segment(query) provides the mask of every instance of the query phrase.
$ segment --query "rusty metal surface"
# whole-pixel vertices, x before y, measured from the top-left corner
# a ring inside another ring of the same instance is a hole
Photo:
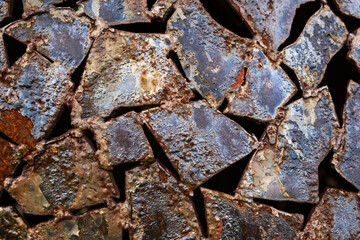
[[[344,108],[343,117],[344,121],[343,128],[343,136],[339,150],[335,153],[333,162],[337,171],[346,179],[350,182],[360,190],[360,85],[351,80],[348,85],[347,94],[348,97]]]
[[[0,207],[0,239],[17,240],[23,240],[27,239],[27,226],[23,221],[15,212],[12,207]]]
[[[164,150],[170,161],[178,172],[183,182],[190,190],[194,189],[217,173],[243,158],[256,148],[257,140],[237,124],[209,106],[205,101],[197,101],[170,109],[162,108],[154,108],[144,113],[147,124],[157,140]]]
[[[70,1],[71,0],[22,0],[24,13],[23,14],[24,17],[26,17],[36,13],[47,11],[50,9],[51,5],[59,4]]]
[[[265,144],[264,148],[258,151],[251,160],[243,176],[237,191],[241,196],[249,198],[261,198],[273,200],[290,200],[298,202],[304,202],[317,203],[319,199],[318,194],[318,174],[317,170],[320,163],[331,150],[335,136],[335,129],[339,127],[333,103],[327,87],[320,88],[316,95],[300,99],[288,105],[286,110],[281,113],[283,120],[278,127],[276,123],[270,124],[267,129],[267,134],[264,138]]]
[[[291,214],[280,211],[268,206],[250,202],[246,202],[236,197],[226,194],[203,188],[201,190],[203,194],[206,208],[207,220],[209,231],[209,239],[254,239],[261,240],[269,239],[288,240],[293,239],[298,236],[298,232],[300,231],[304,217],[299,214]]]
[[[0,74],[5,71],[8,66],[9,66],[8,61],[8,59],[4,43],[3,37],[3,33],[4,32],[0,31]]]
[[[334,2],[337,8],[344,14],[360,19],[360,2],[357,0],[334,0]]]
[[[92,148],[85,138],[81,137],[79,133],[73,131],[46,144],[42,153],[34,159],[34,165],[26,168],[18,178],[14,179],[7,179],[5,183],[5,188],[21,206],[24,212],[37,215],[56,214],[57,211],[64,210],[73,210],[88,206],[105,202],[112,196],[117,196],[117,190],[112,181],[110,173],[100,168],[98,161]]]
[[[337,189],[327,189],[324,194],[320,202],[316,207],[305,227],[301,239],[308,240],[323,240],[328,239],[345,240],[360,239],[360,196],[358,194]]]
[[[0,0],[0,22],[2,22],[5,18],[10,17],[11,17],[11,12],[12,8],[13,0]]]
[[[49,13],[45,13],[33,16],[27,20],[21,20],[14,22],[5,28],[5,33],[14,38],[26,44],[32,43],[37,51],[51,59],[67,66],[70,70],[74,70],[82,61],[91,45],[92,41],[90,37],[90,31],[92,28],[92,23],[87,17],[78,17],[75,12],[75,11],[69,8],[51,8]]]
[[[3,185],[5,178],[12,175],[20,161],[20,153],[18,149],[12,144],[1,138],[0,139],[0,192],[2,191]]]
[[[127,209],[120,205],[119,205],[114,209],[104,208],[87,212],[81,215],[77,215],[61,221],[51,221],[40,224],[29,230],[28,239],[35,240],[55,240],[59,239],[64,240],[78,240],[82,239],[93,240],[103,240],[107,239],[112,240],[119,239],[123,239],[123,231],[126,219],[128,216]]]
[[[355,66],[360,73],[360,28],[353,32],[355,33],[349,35],[349,41],[350,39],[349,47],[349,51],[347,55],[347,57]]]
[[[327,5],[323,5],[320,10],[309,19],[303,31],[297,41],[283,50],[284,59],[284,63],[293,69],[300,81],[300,85],[303,90],[307,90],[312,88],[316,88],[320,83],[323,77],[328,64],[333,56],[343,47],[347,39],[348,32],[345,25],[331,10]]]
[[[174,7],[174,4],[179,0],[157,0],[153,5],[150,10],[148,14],[151,18],[161,20],[165,20],[169,15]]]
[[[23,144],[34,147],[36,140],[44,139],[50,132],[60,114],[73,85],[70,79],[70,75],[64,66],[53,64],[36,52],[27,52],[22,58],[13,65],[6,74],[5,78],[0,81],[0,130],[6,134],[14,141],[19,144]]]
[[[171,175],[161,168],[159,164],[155,163],[147,167],[143,166],[130,170],[126,174],[127,198],[131,206],[131,216],[133,229],[129,231],[133,239],[200,239],[201,234],[192,205],[190,198],[185,195],[181,191],[177,182]]]
[[[166,57],[170,49],[168,35],[160,34],[142,34],[118,31],[116,30],[105,30],[95,42],[90,52],[89,58],[86,64],[82,81],[76,93],[76,99],[78,103],[74,108],[74,116],[79,120],[93,116],[102,117],[106,117],[110,115],[113,110],[123,107],[144,106],[154,104],[160,104],[171,100],[176,101],[176,99],[187,99],[191,97],[192,93],[190,89],[186,87],[185,79],[180,74],[171,60]]]
[[[143,121],[136,112],[130,112],[107,122],[98,122],[92,125],[93,130],[95,134],[95,139],[99,146],[97,153],[100,163],[105,169],[115,165],[136,162],[146,162],[154,159],[153,152],[142,128]]]
[[[227,0],[247,24],[254,36],[260,40],[264,46],[268,48],[270,56],[274,57],[279,46],[288,38],[296,11],[302,4],[314,1],[314,0],[274,0],[260,0],[256,1],[250,0]]]

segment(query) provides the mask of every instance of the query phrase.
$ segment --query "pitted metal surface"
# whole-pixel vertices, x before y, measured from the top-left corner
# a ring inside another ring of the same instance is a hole
[[[13,209],[13,207],[0,207],[0,238],[3,239],[12,239],[23,240],[27,239],[27,226],[24,222],[19,216]]]

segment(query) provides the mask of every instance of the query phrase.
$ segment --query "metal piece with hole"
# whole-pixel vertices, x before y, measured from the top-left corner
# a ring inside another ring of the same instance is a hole
[[[356,0],[334,0],[335,5],[339,11],[340,10],[343,14],[359,19],[360,19],[360,2]]]
[[[12,176],[16,168],[20,162],[21,157],[20,152],[15,145],[8,142],[0,137],[0,189],[0,193],[3,188],[3,184],[6,177]],[[1,197],[1,192],[0,195]]]
[[[281,239],[286,240],[291,239],[295,239],[300,231],[304,218],[301,214],[292,214],[279,211],[271,207],[256,203],[250,202],[246,202],[236,197],[226,194],[203,188],[201,190],[203,194],[206,208],[207,221],[209,230],[209,239],[260,239],[264,240]]]
[[[352,62],[359,72],[360,72],[360,28],[359,28],[353,33],[355,34],[350,34],[349,39],[350,40],[349,47],[349,51],[347,55],[347,58]]]
[[[27,226],[22,219],[18,216],[13,209],[13,207],[0,207],[0,239],[12,239],[23,240],[28,239],[27,236]]]
[[[171,109],[163,108],[154,108],[144,113],[145,119],[151,131],[167,155],[171,163],[179,173],[182,181],[191,191],[209,179],[217,173],[243,158],[255,149],[257,142],[256,138],[247,133],[243,128],[211,107],[203,101],[198,101],[184,105],[176,106]]]
[[[117,190],[112,181],[110,173],[100,168],[98,161],[92,148],[85,138],[78,136],[78,132],[74,131],[46,144],[42,153],[33,160],[34,164],[25,169],[19,177],[15,179],[10,179],[5,184],[5,188],[21,206],[25,213],[40,215],[50,215],[62,210],[69,211],[105,202],[112,196],[118,196]]]
[[[317,203],[319,201],[318,192],[318,175],[317,170],[319,165],[333,147],[336,130],[339,126],[333,103],[327,87],[320,88],[316,95],[306,98],[302,98],[288,105],[287,110],[282,113],[282,121],[268,126],[266,135],[263,140],[267,143],[264,148],[258,151],[251,160],[240,182],[237,192],[242,196],[248,198],[260,198],[272,200],[289,200],[299,202]]]
[[[191,200],[188,196],[184,195],[179,187],[178,182],[157,163],[155,163],[147,167],[143,166],[130,170],[126,173],[126,190],[127,198],[131,205],[132,212],[131,216],[133,227],[130,231],[133,239],[200,239],[201,234],[192,205]]]
[[[284,59],[284,63],[294,70],[300,81],[300,86],[304,91],[315,88],[319,85],[325,73],[327,66],[331,59],[344,45],[346,43],[348,32],[345,25],[331,10],[327,5],[323,5],[319,11],[309,19],[302,33],[295,43],[287,47],[283,51]]]

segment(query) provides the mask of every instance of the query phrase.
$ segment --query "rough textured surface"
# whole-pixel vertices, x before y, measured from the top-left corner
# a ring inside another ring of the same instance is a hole
[[[60,4],[71,1],[72,0],[22,0],[24,13],[23,12],[23,16],[29,16],[35,13],[43,12],[45,11],[49,11],[50,7],[53,5]]]
[[[131,214],[132,223],[134,227],[131,233],[134,239],[200,239],[201,234],[191,202],[190,198],[184,195],[181,191],[176,180],[156,163],[154,163],[147,168],[143,167],[136,168],[127,172],[126,176],[127,198],[131,204]]]
[[[47,143],[42,154],[35,159],[33,165],[24,170],[20,177],[5,183],[5,187],[10,194],[14,197],[26,213],[42,215],[47,214],[53,214],[60,210],[72,210],[104,202],[111,196],[117,196],[117,190],[113,185],[110,174],[104,170],[100,169],[97,159],[93,150],[85,138],[76,136],[77,132],[72,132],[51,142]]]
[[[202,188],[202,192],[204,196],[207,217],[207,221],[209,228],[209,239],[266,239],[270,240],[275,239],[284,240],[295,239],[302,226],[303,216],[299,214],[291,214],[279,211],[271,207],[254,203],[247,203],[235,197],[222,193]]]
[[[337,119],[331,97],[326,87],[323,87],[315,96],[307,98],[300,99],[288,105],[288,109],[282,113],[284,119],[279,126],[272,124],[267,128],[267,135],[264,140],[268,143],[255,154],[246,170],[237,190],[242,196],[247,197],[263,198],[274,200],[289,200],[301,202],[309,202],[314,203],[318,202],[318,175],[317,170],[320,163],[330,151],[332,147],[332,141],[335,137],[335,129],[338,125]]]
[[[311,240],[317,240],[334,239],[341,240],[360,239],[360,195],[336,189],[327,189],[319,204],[315,208],[302,234],[302,239]]]
[[[9,66],[8,62],[7,55],[5,48],[3,37],[3,34],[1,30],[0,32],[0,73],[1,73]]]
[[[73,85],[70,79],[70,75],[66,69],[61,65],[55,63],[53,64],[36,52],[28,52],[7,71],[5,78],[0,80],[0,130],[6,134],[14,141],[19,144],[26,144],[32,146],[34,145],[34,139],[39,140],[45,138],[50,132],[62,110],[62,108]]]
[[[6,177],[11,176],[14,172],[20,161],[20,157],[19,150],[12,144],[1,138],[0,139],[0,193],[2,189],[4,181]]]
[[[335,0],[336,7],[344,14],[360,19],[360,2],[357,0]]]
[[[152,34],[140,34],[117,31],[105,30],[95,42],[88,59],[81,84],[76,93],[76,99],[78,104],[74,109],[76,118],[81,119],[87,118],[92,116],[105,117],[110,116],[113,111],[121,107],[143,106],[163,103],[170,100],[176,100],[176,98],[190,98],[192,95],[191,91],[186,86],[185,80],[177,70],[175,66],[167,56],[170,49],[168,35]]]
[[[257,139],[249,134],[240,126],[217,111],[213,109],[203,101],[198,101],[171,109],[159,108],[152,109],[145,113],[147,123],[151,131],[166,153],[172,164],[179,173],[181,179],[189,189],[193,189],[233,163],[240,160],[256,148]]]
[[[12,207],[0,207],[0,239],[7,239],[11,240],[13,239],[20,240],[27,239],[27,227],[21,218],[14,212]]]
[[[287,47],[283,51],[285,64],[292,68],[294,70],[300,81],[301,88],[304,90],[315,88],[319,85],[323,77],[328,64],[333,56],[342,48],[346,41],[348,33],[345,24],[332,12],[328,6],[324,5],[318,12],[309,19],[302,33],[295,43]]]
[[[347,57],[356,67],[360,73],[360,28],[358,28],[355,32],[355,33],[350,35],[349,40],[350,38],[349,51]]]
[[[97,152],[101,165],[106,168],[116,165],[137,162],[143,162],[153,160],[153,155],[152,150],[143,130],[142,126],[143,122],[136,112],[131,112],[106,122],[100,122],[93,125],[96,141],[99,145],[99,149]]]
[[[360,85],[354,81],[350,81],[348,87],[347,94],[348,92],[348,98],[345,105],[343,115],[344,122],[343,127],[344,132],[343,135],[343,140],[340,147],[338,152],[334,156],[334,164],[338,172],[346,179],[354,185],[360,190]]]
[[[11,17],[11,9],[12,1],[14,0],[0,0],[0,22],[2,22],[5,18],[10,17]]]
[[[153,18],[158,20],[162,20],[164,21],[169,15],[174,6],[174,4],[179,0],[156,0],[156,1],[153,5],[150,12],[148,14]]]
[[[35,45],[37,51],[51,59],[66,65],[71,70],[75,69],[81,62],[90,47],[92,41],[90,37],[90,31],[92,27],[91,21],[85,17],[79,18],[71,8],[59,8],[57,9],[51,9],[50,12],[32,16],[30,19],[16,21],[5,28],[5,33],[14,38],[26,44],[31,43]]]

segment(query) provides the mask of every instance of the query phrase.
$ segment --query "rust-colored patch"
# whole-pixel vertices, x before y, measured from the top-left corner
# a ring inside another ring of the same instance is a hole
[[[231,87],[234,89],[238,88],[244,83],[245,69],[242,69],[239,73],[238,79],[237,77],[236,79],[236,83]]]
[[[14,157],[15,152],[14,150],[9,143],[5,140],[1,138],[0,139],[0,185],[2,185],[6,177],[12,174],[17,164],[17,162],[14,162],[13,155]]]
[[[217,236],[219,240],[220,238],[223,226],[223,223],[222,218],[219,223],[219,228]]]

